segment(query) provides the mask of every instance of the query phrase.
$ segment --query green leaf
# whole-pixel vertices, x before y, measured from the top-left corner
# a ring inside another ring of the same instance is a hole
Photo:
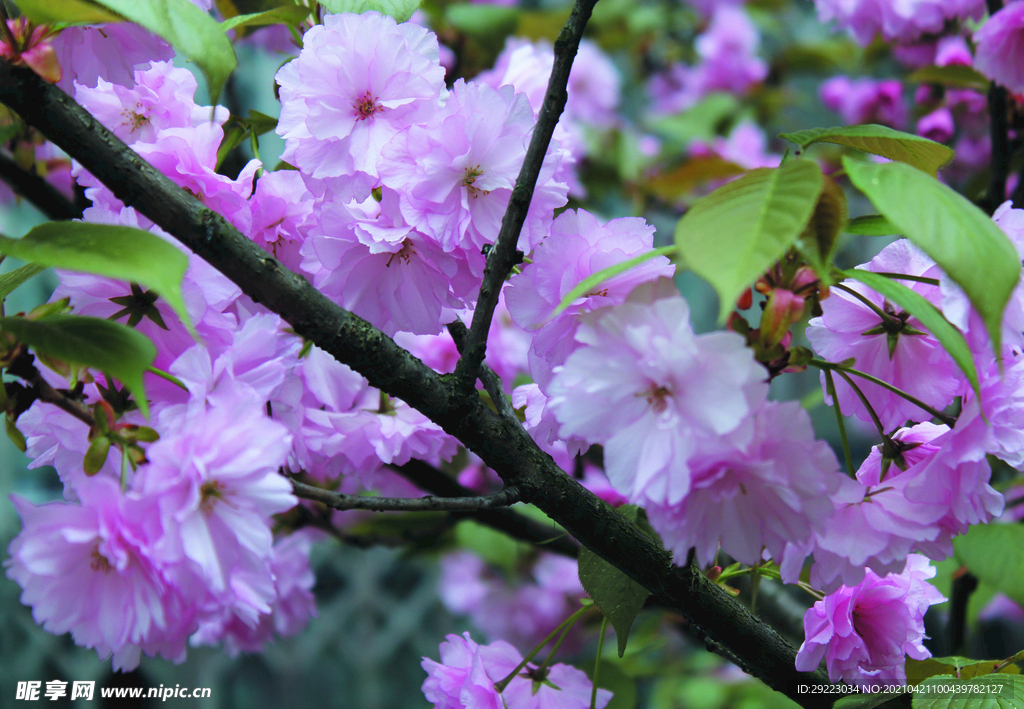
[[[618,657],[623,657],[627,644],[629,633],[637,615],[650,595],[649,591],[586,547],[581,547],[578,556],[578,573],[581,584],[611,624],[616,634],[618,645]],[[637,523],[638,507],[631,505],[627,505],[615,510],[632,523]]]
[[[255,110],[249,110],[249,119],[250,128],[255,135],[260,136],[275,130],[278,124],[278,119]]]
[[[111,441],[106,435],[101,435],[94,439],[91,443],[85,455],[83,465],[84,471],[88,477],[97,474],[106,462],[111,445]]]
[[[953,326],[933,304],[917,293],[897,280],[870,271],[859,269],[851,269],[841,272],[844,277],[863,283],[916,317],[939,342],[965,375],[978,397],[980,398],[978,378],[972,355],[964,336]]]
[[[1024,575],[1024,525],[1014,524],[973,525],[965,535],[961,535],[954,540],[955,558],[980,580],[993,586],[1020,604],[1024,604],[1024,584],[1020,583]]]
[[[445,12],[445,19],[448,24],[472,37],[483,38],[504,36],[514,32],[518,24],[519,9],[512,7],[507,7],[495,5],[461,3],[449,5]]]
[[[12,239],[0,236],[0,253],[8,254],[35,265],[88,273],[138,283],[162,296],[189,330],[195,336],[181,293],[181,283],[188,265],[187,256],[173,245],[149,232],[129,227],[80,222],[49,222],[36,227],[21,239]]]
[[[744,167],[716,156],[693,158],[670,170],[652,177],[643,184],[644,188],[663,200],[674,201],[685,197],[698,187],[712,181],[733,177],[747,171]]]
[[[589,276],[579,283],[565,296],[551,315],[548,320],[555,318],[578,299],[587,295],[599,285],[644,262],[653,258],[670,254],[676,250],[676,246],[667,246],[647,252],[635,257],[601,270]]]
[[[331,13],[352,13],[359,14],[371,11],[376,11],[394,18],[398,22],[404,22],[408,20],[420,5],[420,0],[321,0],[321,4]]]
[[[95,0],[100,4],[149,30],[169,43],[179,52],[197,65],[207,79],[211,102],[215,104],[227,78],[237,66],[237,60],[232,46],[220,24],[209,15],[188,0]]]
[[[284,24],[296,26],[303,22],[310,14],[310,7],[298,5],[285,5],[283,6],[260,12],[234,16],[222,22],[221,27],[223,31],[244,27],[257,27],[278,24]]]
[[[897,227],[881,215],[866,215],[855,218],[849,221],[844,228],[845,233],[869,236],[887,236],[899,234]]]
[[[5,298],[18,287],[26,281],[44,271],[46,267],[31,263],[0,275],[0,300]]]
[[[840,233],[847,222],[848,211],[847,202],[843,189],[830,177],[825,176],[822,191],[810,220],[796,243],[797,248],[825,285],[831,284],[831,264]]]
[[[626,647],[630,630],[637,615],[642,608],[650,592],[642,586],[628,577],[615,567],[585,547],[581,547],[578,557],[578,570],[581,584],[608,619],[616,633],[618,644],[618,655],[622,657]]]
[[[896,695],[891,693],[875,693],[871,694],[851,694],[840,699],[833,705],[833,709],[874,709],[882,706],[888,702],[898,699],[900,695]]]
[[[4,416],[5,422],[6,432],[9,438],[16,447],[23,453],[25,453],[27,449],[27,443],[24,436],[17,427],[14,421],[8,416]]]
[[[7,332],[36,351],[71,364],[76,364],[97,369],[122,382],[133,395],[136,404],[144,415],[148,417],[148,408],[143,381],[143,374],[156,358],[156,349],[145,335],[123,325],[103,319],[69,315],[56,315],[32,321],[21,317],[0,317],[0,330]]]
[[[972,67],[965,65],[958,65],[936,66],[921,67],[905,78],[907,82],[932,83],[961,88],[970,88],[982,91],[987,91],[989,84],[989,80]]]
[[[93,3],[82,0],[16,0],[16,4],[24,15],[34,22],[41,24],[98,24],[124,21],[121,17],[108,11]]]
[[[1024,678],[1018,675],[1000,675],[988,675],[967,680],[959,680],[949,675],[932,677],[919,684],[914,694],[912,705],[913,709],[1019,709],[1024,698]]]
[[[906,662],[906,671],[908,684],[915,685],[932,676],[952,674],[956,677],[958,670],[960,679],[968,679],[993,673],[1002,660],[976,660],[960,657],[945,657],[941,658],[931,658],[921,661],[908,658]],[[1011,663],[1002,669],[998,674],[1019,674],[1020,670],[1016,665]]]
[[[941,144],[919,136],[902,132],[880,125],[869,124],[843,127],[817,128],[785,134],[778,136],[796,144],[802,149],[819,142],[831,143],[853,148],[911,165],[934,176],[939,168],[948,163],[954,156],[953,150]]]
[[[961,287],[986,324],[995,352],[1000,352],[1001,326],[1003,311],[1020,278],[1021,262],[1013,244],[985,213],[951,188],[919,171],[899,163],[877,164],[863,163],[844,157],[843,163],[853,184],[865,194],[886,218],[936,262],[952,280]]]
[[[815,163],[801,159],[791,159],[779,168],[761,168],[752,171],[696,202],[677,224],[675,238],[680,256],[687,266],[710,283],[720,295],[720,317],[724,320],[740,293],[774,263],[793,245],[811,217],[823,188],[823,175]]]

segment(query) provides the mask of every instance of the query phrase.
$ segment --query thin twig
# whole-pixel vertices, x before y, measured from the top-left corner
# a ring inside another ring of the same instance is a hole
[[[507,418],[516,419],[516,414],[505,391],[500,377],[484,363],[480,364],[479,377],[500,415]],[[464,352],[466,338],[468,334],[467,328],[460,319],[456,319],[453,323],[449,324],[447,328],[453,339],[460,354]]]
[[[859,386],[858,387],[848,374],[841,369],[837,369],[836,371],[852,389],[866,409],[872,421],[883,440],[889,440],[886,432],[870,402]]]
[[[512,537],[535,545],[544,550],[572,558],[578,555],[579,543],[563,532],[506,507],[468,513],[454,512],[453,517],[460,519],[468,518],[507,534]],[[435,495],[449,497],[470,497],[473,492],[430,464],[413,458],[404,465],[390,467],[421,489]]]
[[[13,191],[32,204],[51,220],[60,221],[82,218],[82,210],[51,184],[37,174],[24,170],[8,157],[0,155],[0,178],[11,187]]]
[[[825,367],[824,372],[828,394],[832,397],[834,410],[836,415],[837,423],[847,469],[847,474],[851,477],[855,476],[855,471],[853,467],[852,456],[844,420],[834,383],[831,370]]]
[[[407,512],[416,511],[477,511],[509,506],[518,502],[520,497],[519,490],[513,486],[488,495],[473,497],[456,497],[452,498],[428,496],[420,498],[392,498],[357,496],[327,490],[292,480],[293,490],[297,497],[322,503],[336,510],[361,510]]]
[[[990,180],[985,200],[987,210],[991,215],[1006,199],[1006,183],[1009,171],[1010,161],[1009,130],[1007,115],[1007,90],[993,81],[990,84],[988,92],[988,105],[990,116],[990,137],[991,141]],[[1003,6],[1002,0],[987,0],[986,4],[990,16],[998,12]]]
[[[569,74],[585,27],[597,0],[576,0],[570,16],[554,45],[555,58],[544,101],[496,240],[488,254],[480,292],[467,339],[465,351],[456,366],[455,377],[457,385],[463,392],[474,388],[479,369],[485,358],[487,338],[494,310],[497,304],[502,286],[515,263],[517,244],[552,135],[566,103]]]

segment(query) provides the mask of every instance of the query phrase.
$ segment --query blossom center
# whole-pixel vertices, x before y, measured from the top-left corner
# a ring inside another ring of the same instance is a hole
[[[404,264],[408,264],[410,261],[416,254],[415,248],[411,241],[407,239],[404,241],[400,250],[390,255],[385,265],[386,267],[390,267],[393,260],[397,258]]]
[[[131,125],[131,132],[135,132],[145,125],[148,125],[150,121],[148,115],[145,114],[141,103],[137,103],[134,108],[126,108],[122,113],[126,123]]]
[[[203,483],[200,489],[201,498],[199,508],[207,515],[211,514],[217,501],[224,499],[224,487],[222,483],[216,480],[212,480]]]
[[[385,109],[378,102],[377,97],[372,96],[368,90],[363,96],[355,101],[353,105],[356,112],[356,120],[365,120]]]
[[[461,185],[466,187],[471,196],[477,198],[481,193],[485,195],[489,194],[490,190],[482,190],[474,185],[475,181],[485,173],[483,171],[479,165],[465,168],[465,175]]]
[[[110,562],[100,553],[98,546],[92,551],[90,564],[90,568],[95,571],[100,571],[106,573],[112,569]]]
[[[664,385],[656,385],[645,391],[636,395],[645,397],[654,412],[658,414],[662,413],[668,408],[668,398],[672,396],[672,391]]]

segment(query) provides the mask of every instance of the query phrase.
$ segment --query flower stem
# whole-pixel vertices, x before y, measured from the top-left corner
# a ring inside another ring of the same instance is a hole
[[[808,364],[823,369],[844,372],[864,379],[888,390],[909,401],[947,425],[952,426],[957,422],[955,418],[925,403],[897,387],[874,376],[847,366],[814,358]]]
[[[590,705],[590,709],[596,709],[596,704],[599,678],[602,654],[603,654],[603,647],[608,620],[605,615],[602,620],[592,681],[592,688]]]
[[[565,628],[570,627],[584,613],[590,608],[590,604],[578,610],[556,628],[530,652],[516,668],[508,675],[494,685],[497,692],[501,693],[514,678],[524,669],[537,653]]]
[[[884,323],[893,327],[902,328],[904,323],[897,318],[885,312],[868,298],[862,294],[851,288],[840,284],[836,284],[832,287],[851,294],[879,316]]]
[[[829,395],[832,399],[834,409],[836,414],[837,424],[843,449],[844,457],[848,475],[852,477],[855,472],[853,468],[852,457],[843,415],[841,411],[832,375],[831,369],[827,368],[823,368],[825,376],[827,390]]]
[[[920,276],[915,276],[904,274],[885,272],[875,272],[879,275],[894,280],[904,280],[922,283],[930,285],[939,286],[940,282],[939,279],[931,278]]]
[[[853,390],[867,410],[872,421],[882,438],[887,440],[887,435],[875,411],[860,387],[855,384],[848,374],[841,370],[836,371]]]

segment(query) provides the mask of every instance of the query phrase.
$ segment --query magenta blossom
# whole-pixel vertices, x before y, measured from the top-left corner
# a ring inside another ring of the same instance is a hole
[[[95,648],[103,660],[113,654],[115,668],[129,670],[138,666],[140,644],[165,632],[171,622],[174,590],[164,579],[152,549],[163,533],[158,515],[152,503],[122,494],[114,480],[98,476],[77,488],[83,504],[52,503],[36,507],[19,498],[11,498],[23,520],[23,530],[10,545],[7,575],[23,587],[22,603],[33,607],[33,618],[53,634],[71,633],[77,645]]]
[[[908,557],[903,571],[899,574],[891,573],[883,578],[868,570],[863,581],[852,587],[844,586],[817,603],[805,613],[804,624],[806,638],[797,656],[795,669],[806,672],[815,671],[824,657],[831,681],[843,681],[856,685],[879,683],[906,684],[905,655],[921,661],[932,655],[924,646],[924,615],[928,607],[946,600],[926,579],[933,578],[937,573],[925,557],[916,554]]]
[[[907,110],[902,95],[902,83],[897,80],[888,80],[878,81],[868,78],[852,80],[845,76],[836,76],[823,83],[820,88],[820,94],[822,101],[827,108],[840,114],[844,122],[850,125],[874,123],[901,128],[906,121]]]
[[[974,66],[982,74],[1005,87],[1015,94],[1024,94],[1024,4],[1017,2],[1010,2],[993,15],[989,19],[974,35],[974,41],[977,46]]]
[[[148,68],[152,62],[167,61],[173,58],[174,51],[169,44],[142,27],[132,23],[125,22],[95,26],[76,26],[66,27],[53,38],[53,45],[62,70],[62,75],[58,86],[67,93],[75,94],[75,84],[94,88],[101,78],[112,83],[127,87],[133,86],[135,70]]]
[[[947,20],[964,19],[980,19],[985,10],[985,3],[981,0],[906,0],[898,3],[887,0],[815,0],[819,18],[824,22],[834,20],[853,35],[861,45],[867,46],[879,33],[886,41],[913,42],[925,34],[939,34],[944,28]]]
[[[590,706],[591,684],[583,672],[563,664],[552,665],[541,677],[534,667],[528,666],[499,694],[494,685],[508,675],[522,662],[522,656],[513,646],[501,640],[487,645],[477,645],[466,632],[463,637],[449,634],[440,646],[440,662],[423,657],[422,667],[429,674],[422,687],[425,697],[439,709],[585,709]],[[612,693],[600,688],[597,692],[597,708],[603,709],[611,699]]]

